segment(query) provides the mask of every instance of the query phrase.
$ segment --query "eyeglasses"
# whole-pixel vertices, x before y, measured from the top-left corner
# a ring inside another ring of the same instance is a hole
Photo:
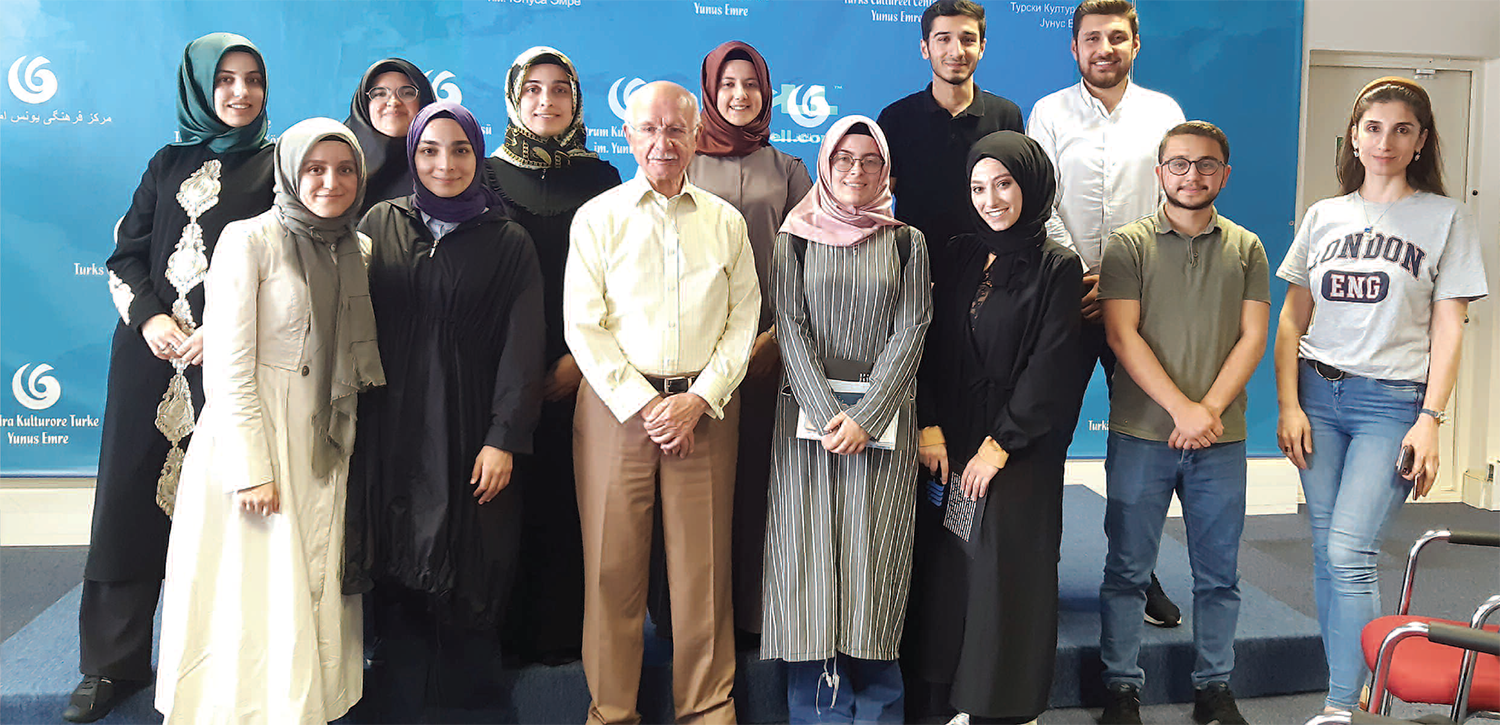
[[[853,155],[845,153],[838,153],[833,156],[832,161],[833,170],[843,173],[850,171],[857,161],[863,172],[874,174],[880,172],[885,164],[885,160],[879,156],[869,155],[857,159]]]
[[[393,95],[402,102],[408,102],[416,100],[419,96],[419,90],[410,84],[394,89],[382,86],[378,86],[367,91],[366,95],[373,102],[385,102]]]
[[[1190,160],[1183,157],[1174,157],[1159,164],[1164,167],[1172,174],[1178,176],[1186,175],[1190,167],[1195,167],[1199,174],[1206,176],[1212,176],[1218,173],[1226,164],[1212,157],[1206,157],[1195,160]]]
[[[638,133],[648,137],[660,135],[672,141],[685,141],[689,134],[689,128],[681,125],[658,126],[650,123],[638,125],[634,124],[627,124]]]

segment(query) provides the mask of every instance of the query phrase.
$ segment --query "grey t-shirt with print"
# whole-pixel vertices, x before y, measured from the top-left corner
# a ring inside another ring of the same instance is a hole
[[[1309,209],[1277,276],[1310,290],[1315,303],[1311,325],[1299,344],[1299,355],[1363,377],[1426,382],[1429,364],[1430,331],[1433,303],[1444,299],[1484,297],[1487,287],[1480,247],[1474,227],[1459,203],[1447,197],[1420,191],[1392,203],[1369,203],[1355,193],[1319,201]]]

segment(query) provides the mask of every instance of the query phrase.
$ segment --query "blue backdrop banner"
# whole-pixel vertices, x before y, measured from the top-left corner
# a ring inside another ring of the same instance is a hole
[[[885,105],[926,85],[931,69],[919,53],[920,15],[929,0],[660,0],[318,1],[7,0],[0,21],[0,67],[7,75],[0,97],[0,373],[8,386],[0,395],[0,476],[92,476],[96,471],[110,337],[118,320],[107,290],[104,261],[112,251],[113,232],[153,152],[174,139],[176,67],[186,42],[211,31],[232,31],[253,39],[266,55],[272,134],[312,115],[343,119],[362,71],[380,57],[403,56],[428,72],[440,99],[462,102],[475,113],[496,149],[505,131],[504,76],[513,57],[533,45],[552,45],[571,55],[581,75],[590,146],[629,177],[636,169],[620,131],[625,101],[634,90],[651,80],[672,80],[698,93],[701,61],[720,42],[739,38],[760,49],[772,70],[773,144],[812,163],[823,131],[841,114],[877,115]],[[1273,265],[1278,265],[1293,235],[1303,5],[1300,0],[1235,3],[1140,0],[1142,49],[1134,67],[1136,83],[1174,96],[1189,117],[1210,120],[1226,130],[1234,150],[1234,178],[1220,199],[1220,211],[1260,235]],[[981,87],[1015,101],[1026,114],[1037,98],[1078,81],[1069,48],[1072,4],[988,1],[987,49],[975,78]],[[1249,452],[1275,456],[1275,394],[1269,355],[1249,384]],[[1095,375],[1072,451],[1074,457],[1103,457],[1108,398],[1101,376]],[[1277,281],[1271,290],[1278,303],[1286,287]]]

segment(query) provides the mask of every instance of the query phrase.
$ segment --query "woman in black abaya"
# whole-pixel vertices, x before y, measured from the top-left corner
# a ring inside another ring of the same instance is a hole
[[[1076,299],[1083,271],[1076,254],[1047,239],[1045,229],[1056,187],[1053,165],[1039,146],[1025,135],[1003,130],[978,140],[968,155],[973,233],[954,237],[947,254],[935,257],[934,278],[951,281],[933,289],[934,314],[917,397],[922,430],[921,464],[947,483],[950,470],[960,478],[944,487],[946,497],[984,498],[982,517],[975,521],[971,547],[943,526],[943,507],[919,504],[915,560],[903,662],[908,674],[950,694],[948,701],[962,721],[1024,723],[1034,719],[1047,708],[1056,647],[1058,558],[1061,538],[1063,472],[1071,426],[1083,393],[1070,374],[1081,320]]]

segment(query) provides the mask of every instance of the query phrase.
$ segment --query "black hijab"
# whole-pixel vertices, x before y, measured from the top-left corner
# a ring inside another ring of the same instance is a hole
[[[418,89],[419,110],[436,101],[435,93],[430,82],[414,64],[399,58],[387,58],[374,64],[365,72],[351,101],[350,114],[345,123],[357,138],[363,151],[367,174],[366,191],[360,212],[364,212],[378,202],[411,194],[413,187],[406,155],[405,138],[389,137],[375,128],[369,113],[369,100],[366,94],[373,86],[375,79],[383,73],[396,72],[406,75],[412,85]]]
[[[980,159],[993,158],[1004,165],[1022,191],[1022,210],[1013,226],[1001,231],[994,231],[971,203],[968,208],[974,233],[989,251],[998,257],[1007,256],[1023,250],[1039,248],[1047,239],[1045,225],[1051,214],[1056,188],[1056,177],[1053,164],[1043,149],[1029,137],[1013,131],[998,131],[975,141],[968,154],[966,168],[970,179]]]
[[[1056,189],[1056,176],[1053,164],[1043,149],[1031,137],[1012,131],[998,131],[976,141],[969,151],[966,165],[968,178],[972,178],[974,168],[981,159],[992,158],[1003,164],[1022,191],[1022,208],[1016,221],[1009,229],[994,231],[971,202],[968,211],[975,236],[996,258],[989,268],[988,277],[994,285],[1014,289],[1024,278],[1024,271],[1039,259],[1041,246],[1048,240],[1045,225],[1051,215]]]

